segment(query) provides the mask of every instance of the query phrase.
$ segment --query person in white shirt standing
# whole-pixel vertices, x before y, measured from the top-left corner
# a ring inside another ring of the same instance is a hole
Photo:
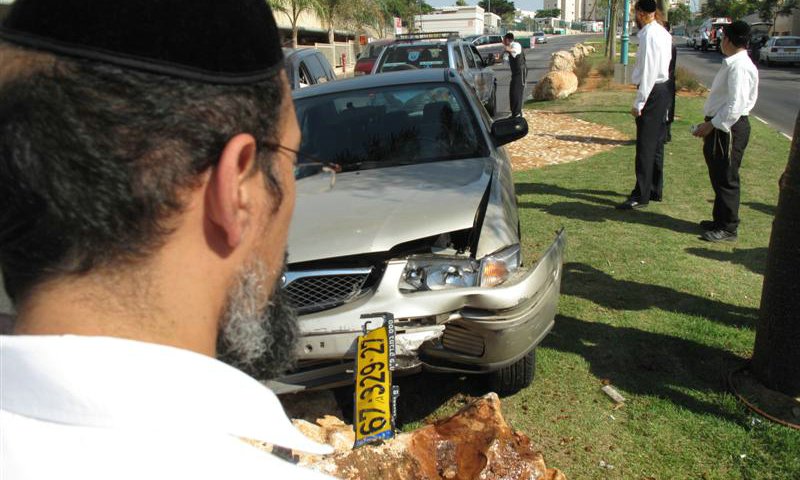
[[[632,81],[638,85],[637,92],[631,112],[636,122],[636,158],[635,163],[636,185],[626,201],[616,207],[625,210],[643,208],[651,201],[661,201],[663,193],[663,152],[667,129],[667,115],[672,96],[669,80],[669,67],[672,56],[672,36],[655,20],[656,4],[655,0],[639,0],[635,6],[635,20],[639,30],[638,36],[639,44]]]
[[[509,65],[511,72],[511,80],[509,88],[509,98],[511,114],[512,117],[522,116],[522,110],[524,87],[524,82],[526,65],[525,58],[521,44],[515,41],[513,33],[508,32],[503,38],[503,42]]]
[[[749,114],[757,102],[759,77],[757,69],[749,57],[746,49],[750,35],[750,26],[743,20],[724,26],[721,48],[726,57],[721,68],[714,79],[710,93],[704,105],[705,122],[697,126],[693,135],[704,138],[703,151],[715,197],[711,219],[700,222],[705,231],[701,238],[710,242],[731,241],[737,240],[737,231],[740,221],[738,214],[740,198],[740,182],[739,171],[750,134]]]
[[[276,288],[285,264],[288,230],[295,199],[295,161],[301,138],[284,65],[279,33],[272,11],[264,0],[131,0],[16,0],[0,28],[0,259],[5,287],[17,310],[13,335],[0,335],[0,475],[4,479],[260,479],[271,478],[317,479],[330,477],[299,467],[252,445],[261,442],[320,455],[333,449],[309,440],[292,426],[275,394],[259,382],[290,367],[298,335],[298,324]]]

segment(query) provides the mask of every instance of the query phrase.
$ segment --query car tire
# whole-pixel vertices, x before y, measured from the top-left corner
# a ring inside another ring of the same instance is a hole
[[[767,57],[766,62],[767,67],[771,67],[773,66],[773,62],[768,58],[770,57]]]
[[[522,389],[528,387],[532,382],[535,376],[536,354],[536,347],[529,352],[529,353],[513,364],[496,371],[489,374],[488,382],[489,388],[500,396],[507,396],[516,393]]]

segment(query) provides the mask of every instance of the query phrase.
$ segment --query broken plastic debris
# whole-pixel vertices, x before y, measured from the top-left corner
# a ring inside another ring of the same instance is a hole
[[[602,387],[601,390],[614,401],[617,403],[624,403],[625,399],[612,385],[608,384]]]
[[[615,467],[611,464],[606,463],[604,460],[600,460],[599,463],[599,465],[601,468],[612,469]]]

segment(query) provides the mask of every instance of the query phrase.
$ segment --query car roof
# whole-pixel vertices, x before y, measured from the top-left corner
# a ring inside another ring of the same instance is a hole
[[[293,98],[298,99],[357,90],[418,83],[460,83],[460,76],[454,69],[419,69],[360,76],[326,83],[294,91]]]
[[[319,50],[315,48],[283,48],[282,50],[285,58],[297,57],[298,58],[313,54]]]

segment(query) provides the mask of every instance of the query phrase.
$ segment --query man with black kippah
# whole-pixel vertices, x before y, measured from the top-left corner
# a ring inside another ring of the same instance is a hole
[[[671,93],[669,81],[669,67],[672,56],[672,36],[655,19],[656,5],[655,0],[639,0],[635,6],[635,20],[639,30],[638,36],[639,44],[632,80],[638,87],[631,113],[636,118],[636,157],[635,161],[636,185],[626,201],[617,206],[618,209],[627,210],[642,208],[648,205],[649,201],[661,201],[663,186],[663,152],[667,129],[667,113],[671,103]]]
[[[318,455],[332,450],[305,437],[291,425],[276,396],[256,379],[271,378],[291,366],[298,326],[275,286],[284,266],[289,223],[294,205],[294,163],[300,137],[273,14],[264,0],[17,0],[0,29],[0,263],[5,287],[18,312],[11,335],[0,336],[0,472],[3,479],[121,479],[180,478],[200,479],[327,478],[251,446],[264,443]]]
[[[726,57],[712,84],[711,90],[704,106],[705,122],[698,126],[693,135],[704,138],[703,151],[715,197],[711,220],[702,221],[701,226],[705,231],[700,238],[712,242],[737,240],[737,231],[740,220],[738,214],[740,198],[740,187],[739,170],[750,135],[749,113],[754,107],[757,100],[759,78],[757,69],[748,56],[747,47],[750,36],[750,27],[745,21],[737,21],[723,27],[721,50]]]

